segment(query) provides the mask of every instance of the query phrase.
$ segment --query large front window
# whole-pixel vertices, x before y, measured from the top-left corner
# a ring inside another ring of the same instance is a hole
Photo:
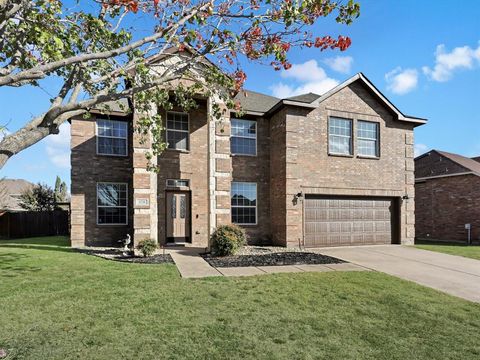
[[[248,120],[232,119],[231,122],[231,154],[236,155],[256,155],[256,122]]]
[[[123,183],[97,183],[97,224],[102,225],[106,224],[113,225],[123,225],[127,224],[127,184]]]
[[[232,182],[231,187],[231,201],[232,223],[239,224],[256,224],[257,220],[256,218],[257,202],[257,187],[256,183],[240,182]]]
[[[373,122],[361,121],[359,120],[357,123],[357,149],[358,155],[362,156],[375,157],[379,156],[378,136],[379,138],[378,129],[378,123]]]
[[[352,120],[333,117],[329,119],[329,154],[348,155],[352,155]]]
[[[184,113],[174,112],[167,112],[167,120],[166,135],[167,145],[168,149],[185,150],[189,150],[189,123],[188,114]]]
[[[97,154],[103,155],[126,156],[128,149],[127,143],[128,123],[124,121],[118,121],[103,119],[97,119]]]

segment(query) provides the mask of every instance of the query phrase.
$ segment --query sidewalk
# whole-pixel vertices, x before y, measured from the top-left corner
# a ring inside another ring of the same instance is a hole
[[[208,264],[199,254],[205,249],[191,248],[176,248],[167,250],[176,264],[178,270],[183,278],[202,278],[216,276],[238,277],[239,276],[252,276],[265,274],[282,273],[320,272],[335,271],[368,271],[368,269],[359,265],[348,263],[317,265],[298,265],[243,267],[229,267],[215,268]]]

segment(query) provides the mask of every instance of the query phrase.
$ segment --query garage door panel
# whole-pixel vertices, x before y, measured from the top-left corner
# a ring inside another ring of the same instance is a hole
[[[373,198],[310,198],[307,196],[305,200],[305,246],[332,246],[374,244],[387,244],[392,243],[392,207],[393,200],[389,199]]]

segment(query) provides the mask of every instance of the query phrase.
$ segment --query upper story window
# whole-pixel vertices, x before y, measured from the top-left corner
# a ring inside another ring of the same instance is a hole
[[[255,156],[257,151],[256,146],[256,121],[245,120],[235,119],[231,119],[231,154],[236,155],[251,155]]]
[[[111,225],[127,225],[127,184],[123,183],[97,183],[97,224],[102,225],[106,224]]]
[[[189,118],[188,114],[184,113],[174,112],[167,112],[166,140],[168,149],[185,150],[189,150]]]
[[[232,182],[231,187],[231,203],[232,223],[236,224],[251,225],[256,225],[257,200],[257,183],[241,182]]]
[[[330,117],[329,122],[329,154],[352,155],[352,120],[348,119],[344,119],[335,117]]]
[[[378,157],[379,155],[379,138],[378,123],[358,120],[357,123],[357,152],[359,156]]]
[[[96,123],[97,133],[97,154],[101,155],[128,156],[128,123],[124,121],[118,121],[103,119],[97,119]]]

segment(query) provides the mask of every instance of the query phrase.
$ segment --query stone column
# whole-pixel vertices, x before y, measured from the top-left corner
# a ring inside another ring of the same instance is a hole
[[[151,149],[151,137],[145,138],[133,131],[133,212],[133,237],[135,244],[144,239],[150,238],[158,242],[158,231],[157,226],[158,222],[157,211],[157,174],[151,171],[147,171],[147,160],[144,154]],[[134,114],[134,128],[139,118],[139,114]],[[156,165],[156,159],[152,160]]]
[[[230,118],[228,109],[224,107],[225,113],[220,120],[216,119],[212,116],[212,101],[218,101],[218,99],[209,98],[208,103],[209,133],[209,229],[210,235],[217,226],[231,223],[230,196],[230,190],[232,179],[232,161],[230,153]]]

